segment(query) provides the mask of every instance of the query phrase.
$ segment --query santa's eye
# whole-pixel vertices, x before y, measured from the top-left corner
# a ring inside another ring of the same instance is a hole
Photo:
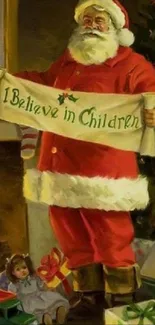
[[[84,18],[84,20],[83,20],[85,24],[91,24],[91,22],[92,22],[90,18]]]
[[[105,20],[103,19],[96,19],[96,23],[101,23],[99,24],[104,23],[105,23]]]

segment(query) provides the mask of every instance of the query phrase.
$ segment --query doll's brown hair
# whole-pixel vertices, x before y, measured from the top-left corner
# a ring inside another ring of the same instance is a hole
[[[35,275],[35,272],[31,258],[30,259],[29,255],[16,254],[12,256],[11,257],[11,258],[7,260],[6,265],[6,274],[8,278],[12,283],[16,283],[18,280],[14,274],[13,276],[13,272],[16,266],[17,265],[23,263],[21,262],[25,262],[26,265],[29,271],[30,276],[31,275]]]

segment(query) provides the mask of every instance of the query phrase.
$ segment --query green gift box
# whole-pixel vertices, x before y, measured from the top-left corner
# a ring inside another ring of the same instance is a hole
[[[108,325],[155,325],[155,300],[150,300],[140,303],[136,304],[132,304],[128,306],[124,306],[112,308],[105,311],[105,324]]]

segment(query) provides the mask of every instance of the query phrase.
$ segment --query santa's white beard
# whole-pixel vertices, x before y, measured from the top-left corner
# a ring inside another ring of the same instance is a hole
[[[82,27],[78,27],[74,32],[71,37],[68,46],[68,48],[73,59],[77,62],[86,65],[90,65],[94,64],[98,65],[106,61],[107,59],[115,57],[117,53],[119,45],[119,42],[114,29],[110,30],[107,32],[100,32],[94,29],[87,29],[87,30]]]

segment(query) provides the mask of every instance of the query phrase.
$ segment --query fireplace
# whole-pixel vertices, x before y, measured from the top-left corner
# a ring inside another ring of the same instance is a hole
[[[28,245],[27,222],[27,211],[25,202],[22,193],[23,168],[23,164],[20,155],[20,142],[8,142],[0,142],[0,271],[2,271],[7,257],[16,252],[23,253],[28,252]]]

